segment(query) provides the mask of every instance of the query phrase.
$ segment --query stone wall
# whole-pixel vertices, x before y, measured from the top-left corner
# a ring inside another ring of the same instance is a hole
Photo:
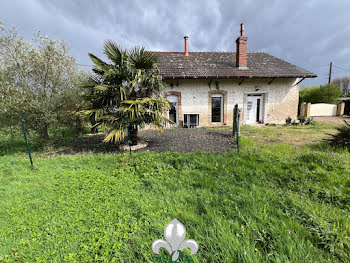
[[[246,103],[248,94],[261,94],[263,97],[263,119],[264,123],[278,123],[283,124],[288,116],[295,120],[297,117],[299,90],[299,85],[293,86],[299,79],[290,79],[286,78],[284,79],[276,79],[271,82],[271,79],[246,79],[242,81],[241,79],[236,80],[218,79],[184,79],[166,80],[167,85],[164,94],[181,94],[181,119],[183,119],[183,114],[199,114],[199,126],[215,126],[219,124],[211,124],[211,105],[210,96],[216,94],[222,94],[224,97],[224,120],[220,125],[232,125],[233,113],[233,109],[236,103],[242,110],[242,119],[244,124],[246,118],[245,114],[246,110]]]

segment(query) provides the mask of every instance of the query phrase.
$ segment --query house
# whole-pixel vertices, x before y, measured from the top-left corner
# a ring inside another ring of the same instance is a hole
[[[244,34],[244,25],[241,24],[240,36],[236,39],[236,52],[189,52],[188,45],[188,37],[185,37],[185,45],[184,52],[151,52],[157,57],[160,72],[166,84],[166,89],[164,95],[171,102],[172,106],[167,113],[169,118],[178,125],[187,127],[202,126],[212,126],[233,125],[233,109],[236,103],[242,110],[242,122],[246,124],[263,123],[284,123],[287,117],[297,118],[299,83],[306,78],[315,78],[315,74],[263,52],[247,52],[247,38]]]

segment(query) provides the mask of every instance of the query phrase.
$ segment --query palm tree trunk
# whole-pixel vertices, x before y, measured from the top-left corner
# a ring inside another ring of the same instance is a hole
[[[130,136],[131,144],[133,145],[137,145],[138,143],[138,128],[136,127],[131,127],[130,130]]]

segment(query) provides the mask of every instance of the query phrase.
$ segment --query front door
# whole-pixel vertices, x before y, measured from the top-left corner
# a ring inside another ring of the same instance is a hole
[[[262,96],[260,95],[248,95],[247,100],[247,114],[246,123],[249,124],[260,123],[258,122],[262,121]]]

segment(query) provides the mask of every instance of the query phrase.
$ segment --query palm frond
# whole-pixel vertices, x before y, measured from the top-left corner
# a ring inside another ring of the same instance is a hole
[[[157,59],[152,53],[148,52],[145,51],[143,47],[134,46],[128,53],[128,55],[133,66],[137,69],[152,69],[154,65],[157,61]]]
[[[121,67],[123,64],[123,58],[125,51],[118,45],[113,41],[111,40],[106,40],[104,43],[104,53],[108,58],[110,60],[117,66]]]
[[[105,62],[93,54],[92,53],[88,53],[89,56],[93,63],[95,68],[97,69],[95,70],[99,70],[103,72],[108,70],[110,69],[110,65]]]

